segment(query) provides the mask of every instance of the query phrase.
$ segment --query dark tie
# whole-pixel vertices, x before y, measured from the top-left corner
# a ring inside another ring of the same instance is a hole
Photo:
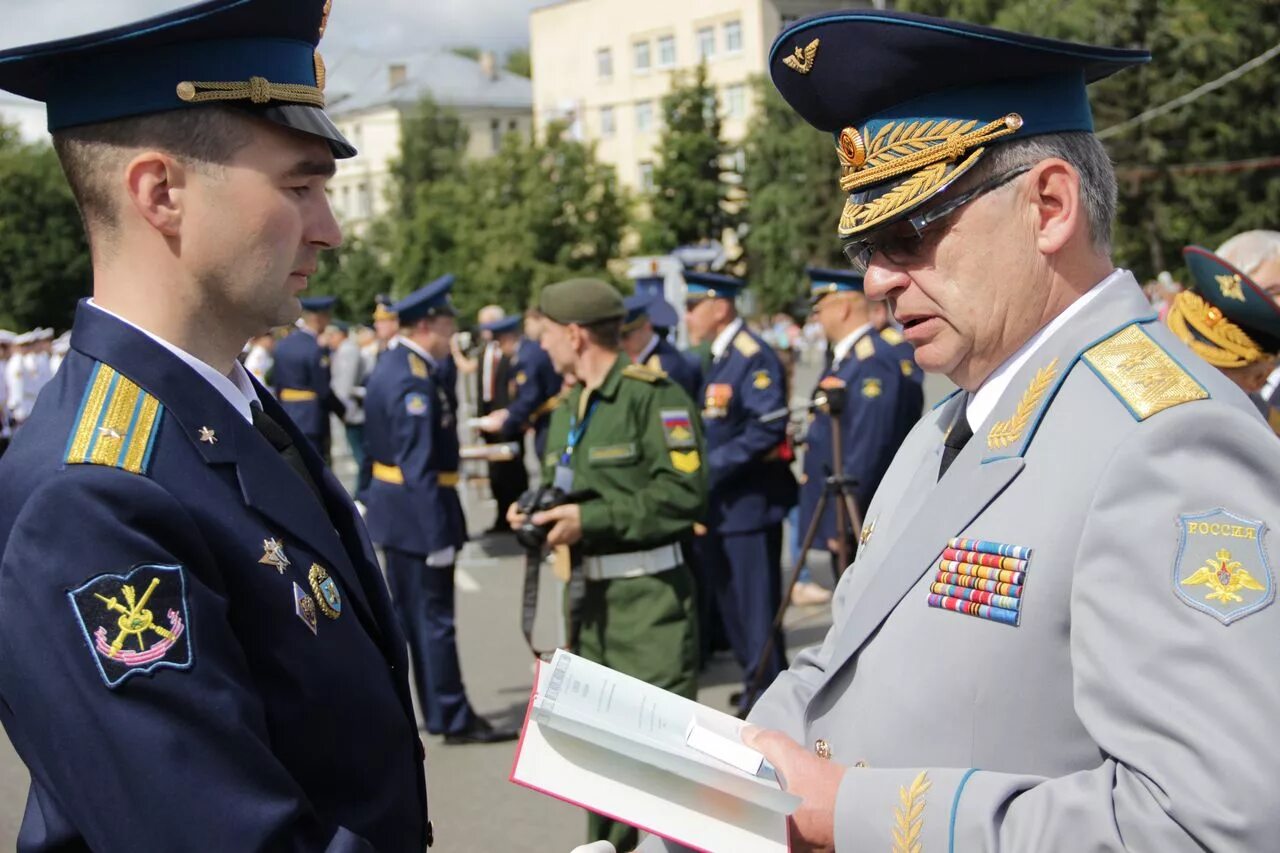
[[[322,493],[307,468],[301,453],[294,444],[290,435],[281,425],[265,412],[259,403],[253,402],[251,406],[253,424],[292,469],[324,505]]]
[[[944,438],[941,464],[939,474],[939,480],[945,474],[952,463],[967,443],[973,436],[973,431],[966,416],[968,395],[965,395],[958,406],[958,413],[947,434]]]

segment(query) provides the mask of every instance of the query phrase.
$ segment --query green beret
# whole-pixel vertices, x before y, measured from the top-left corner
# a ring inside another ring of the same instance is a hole
[[[551,321],[564,325],[571,324],[588,325],[623,318],[626,312],[621,294],[612,285],[597,279],[574,279],[548,286],[542,292],[540,298],[540,309]]]

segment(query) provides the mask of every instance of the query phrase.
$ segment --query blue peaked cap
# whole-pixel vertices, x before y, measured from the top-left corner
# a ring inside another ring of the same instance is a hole
[[[325,67],[316,49],[328,21],[332,0],[210,0],[151,18],[94,33],[0,52],[0,89],[47,104],[49,131],[211,104],[243,108],[276,124],[325,139],[337,159],[354,156],[356,151],[324,112]]]
[[[782,96],[812,126],[835,135],[840,170],[839,184],[849,196],[838,227],[840,237],[853,237],[892,224],[944,190],[975,165],[990,145],[1041,134],[1094,130],[1086,85],[1127,67],[1151,60],[1149,52],[1072,43],[907,13],[863,9],[817,15],[788,27],[774,42],[769,61],[771,78]]]
[[[816,304],[822,297],[832,293],[843,292],[862,292],[864,288],[863,277],[850,271],[808,267],[805,272],[811,280],[810,291],[811,303]]]
[[[425,317],[436,315],[454,315],[454,311],[450,298],[450,293],[455,281],[455,275],[447,274],[414,291],[391,308],[399,317],[402,324],[409,324]]]
[[[330,312],[337,301],[337,296],[330,296],[316,295],[318,296],[304,297],[300,298],[300,302],[303,310],[310,312]]]
[[[708,298],[716,298],[735,299],[746,285],[745,281],[723,274],[690,271],[685,271],[684,276],[686,284],[686,301],[692,301]]]
[[[652,294],[637,293],[624,299],[624,306],[626,313],[623,323],[624,330],[634,325],[642,318],[647,317],[654,328],[669,329],[679,325],[679,317],[675,309],[662,297]]]
[[[523,319],[518,315],[511,315],[491,322],[480,324],[479,329],[490,332],[496,335],[501,334],[505,334],[517,331],[520,327]]]

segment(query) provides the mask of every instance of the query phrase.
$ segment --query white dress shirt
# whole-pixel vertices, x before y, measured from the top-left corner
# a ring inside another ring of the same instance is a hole
[[[713,356],[713,360],[719,360],[724,354],[730,345],[733,339],[743,327],[743,320],[737,317],[732,323],[723,330],[714,340],[711,347],[711,351]]]

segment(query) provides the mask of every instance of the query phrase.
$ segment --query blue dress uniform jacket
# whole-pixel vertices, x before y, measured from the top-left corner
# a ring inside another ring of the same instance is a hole
[[[707,446],[710,492],[708,527],[726,535],[757,530],[780,523],[797,500],[797,486],[789,465],[785,418],[762,425],[758,417],[788,405],[787,382],[780,360],[768,345],[745,328],[738,332],[722,356],[714,360],[703,381],[701,396]]]
[[[273,390],[282,407],[301,431],[322,454],[327,452],[329,433],[329,412],[333,409],[328,350],[320,346],[315,336],[301,329],[296,329],[276,345],[272,375]]]
[[[533,426],[535,430],[535,445],[540,459],[545,448],[547,429],[550,421],[551,401],[559,394],[563,382],[546,353],[537,342],[527,339],[521,339],[510,367],[513,391],[507,408],[509,416],[503,431],[503,437],[509,440],[518,438],[526,426]]]
[[[667,374],[670,379],[682,387],[693,401],[698,399],[702,378],[699,367],[668,341],[659,337],[657,344],[639,363],[649,368],[659,370]]]
[[[360,496],[367,509],[367,521],[372,540],[381,546],[424,557],[448,547],[460,548],[466,540],[465,519],[456,489],[460,453],[453,397],[439,381],[441,370],[403,342],[383,354],[366,386],[366,449],[373,466],[372,478]]]
[[[0,719],[33,777],[18,850],[240,850],[421,851],[428,837],[422,755],[407,687],[405,650],[372,549],[352,503],[269,394],[258,389],[263,408],[289,432],[322,494],[324,505],[254,426],[190,367],[141,332],[82,303],[66,360],[0,466]]]
[[[844,474],[853,484],[853,496],[860,513],[864,513],[899,447],[919,416],[920,384],[904,374],[895,348],[869,328],[854,344],[842,360],[824,371],[819,381],[819,388],[830,382],[842,383],[846,391],[846,402],[841,418]],[[799,531],[807,531],[827,478],[832,472],[833,448],[832,416],[816,410],[809,428],[804,459],[804,478],[800,493]],[[837,535],[834,495],[828,501],[814,541],[814,548],[822,550]],[[908,422],[904,417],[903,396],[916,400],[916,416]]]

